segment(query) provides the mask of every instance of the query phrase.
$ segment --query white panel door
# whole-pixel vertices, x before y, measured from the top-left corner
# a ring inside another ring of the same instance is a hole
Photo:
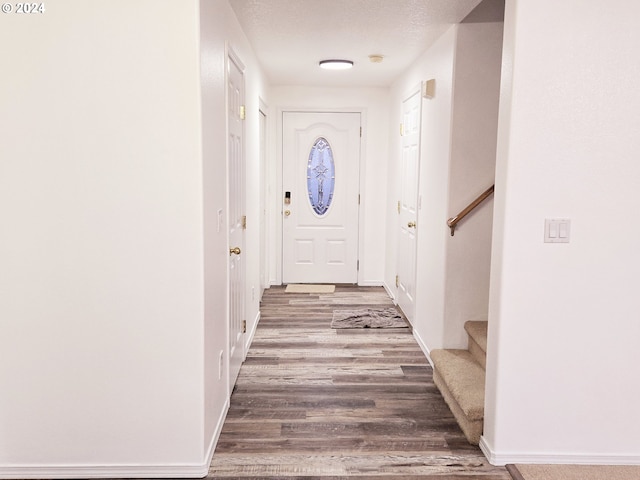
[[[416,232],[417,224],[417,209],[421,111],[421,96],[417,93],[403,102],[403,116],[401,164],[401,183],[399,207],[398,255],[397,268],[397,296],[398,304],[409,321],[413,323],[415,307],[416,262],[417,240]]]
[[[358,271],[358,220],[359,198],[360,131],[360,113],[347,113],[283,112],[283,182],[282,201],[283,223],[283,283],[357,283]]]
[[[230,55],[228,62],[228,159],[229,223],[229,363],[229,392],[233,390],[244,356],[243,326],[245,303],[245,268],[243,252],[245,245],[244,229],[245,221],[245,171],[243,135],[244,127],[243,123],[244,95],[244,83],[243,74],[240,68]]]

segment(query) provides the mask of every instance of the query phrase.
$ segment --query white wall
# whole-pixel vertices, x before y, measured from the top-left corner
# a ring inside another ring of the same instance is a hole
[[[225,26],[229,20],[228,5],[225,0],[217,1],[200,1],[201,69],[202,109],[203,199],[205,308],[204,317],[204,337],[205,353],[204,372],[205,398],[204,443],[209,457],[222,427],[228,406],[229,395],[228,388],[228,307],[227,269],[228,259],[227,184],[226,145],[226,76],[225,71],[226,53],[225,42],[227,37]],[[223,224],[218,228],[218,211],[222,212]],[[220,370],[220,355],[224,360]]]
[[[277,115],[286,109],[298,110],[303,109],[326,111],[334,109],[338,111],[362,111],[363,137],[361,153],[360,190],[361,194],[360,235],[360,268],[358,284],[363,285],[382,285],[384,274],[384,265],[385,239],[380,234],[386,227],[385,205],[389,122],[388,123],[389,91],[385,88],[334,88],[278,86],[270,90],[270,99],[271,111]],[[272,205],[273,217],[278,219],[277,227],[272,233],[271,244],[276,246],[273,272],[279,272],[281,267],[281,193],[277,186],[272,191],[273,204]],[[281,172],[281,156],[277,155],[269,160],[273,172]],[[281,141],[272,130],[272,145],[281,145]],[[272,178],[272,182],[278,186],[281,182],[276,173]],[[278,284],[281,277],[277,276],[271,280]],[[281,125],[281,117],[275,120]]]
[[[444,330],[446,260],[448,204],[449,176],[449,162],[451,154],[451,137],[453,78],[457,26],[453,26],[416,61],[413,67],[392,86],[390,125],[401,124],[401,104],[420,84],[422,80],[436,79],[436,93],[433,99],[422,101],[422,133],[421,141],[419,191],[422,206],[418,213],[417,226],[418,249],[417,257],[416,306],[415,313],[414,332],[425,349],[441,348]],[[397,202],[399,198],[400,176],[396,169],[390,168],[388,178],[389,193],[387,207],[388,220],[385,284],[395,292],[395,263],[398,225]],[[391,130],[390,145],[390,165],[400,165],[396,160],[401,153],[400,138],[397,130]]]
[[[122,6],[104,1],[65,0],[37,16],[3,15],[0,35],[4,72],[0,80],[0,121],[3,150],[0,174],[0,216],[3,226],[0,248],[0,318],[2,322],[0,376],[0,477],[204,476],[228,406],[227,274],[226,92],[225,63],[227,46],[232,47],[245,63],[247,118],[245,129],[248,170],[247,312],[250,332],[258,319],[258,297],[251,297],[252,286],[259,286],[258,199],[258,99],[266,97],[260,68],[226,0],[153,2],[143,0]],[[223,211],[223,224],[218,232],[217,211]],[[224,355],[224,369],[219,371],[219,353]]]
[[[502,51],[502,22],[462,23],[457,28],[456,50],[454,73],[454,89],[449,188],[448,218],[457,214],[494,183],[499,94]],[[447,245],[443,345],[448,348],[467,348],[467,337],[463,324],[469,320],[487,320],[488,312],[493,204],[493,197],[490,197],[459,223],[453,237],[448,232]]]
[[[228,248],[226,137],[226,88],[225,65],[228,48],[232,49],[244,65],[246,116],[244,133],[245,137],[247,170],[247,219],[246,242],[243,252],[246,268],[247,289],[246,294],[247,348],[259,317],[260,272],[259,213],[262,207],[258,193],[261,179],[259,169],[259,98],[267,99],[261,70],[227,0],[200,0],[202,115],[204,207],[205,283],[205,429],[204,436],[209,458],[221,428],[228,404],[228,334],[227,330],[228,300],[227,280]],[[218,210],[223,212],[221,228],[218,232]],[[224,359],[222,372],[220,376],[219,360],[221,353]]]
[[[492,22],[454,25],[414,63],[412,67],[392,87],[391,125],[400,123],[402,102],[424,81],[435,78],[435,94],[432,99],[422,99],[422,128],[419,183],[420,209],[418,213],[416,301],[414,333],[426,352],[436,348],[467,348],[464,322],[468,320],[487,320],[491,242],[492,200],[486,202],[458,225],[456,236],[452,237],[445,221],[460,211],[493,183],[494,170],[502,36],[502,23]],[[393,166],[400,163],[391,159],[389,186],[387,244],[386,284],[395,292],[398,217],[396,207],[400,186],[399,172]],[[390,159],[397,158],[401,153],[400,136],[391,130]]]
[[[0,386],[0,476],[117,474],[125,466],[132,475],[202,471],[203,307],[199,68],[196,2],[140,0],[136,2],[60,0],[39,15],[4,15],[0,20],[0,55],[3,67],[0,79],[0,215],[3,233],[0,237]]]
[[[505,21],[505,64],[501,98],[496,187],[485,424],[482,447],[495,464],[516,461],[574,463],[640,463],[639,415],[640,377],[637,373],[640,305],[637,292],[640,261],[637,249],[640,171],[639,153],[640,97],[637,90],[640,66],[636,60],[640,42],[636,21],[640,13],[640,4],[619,0],[605,3],[570,0],[560,3],[550,0],[526,1],[508,0]],[[542,241],[545,218],[571,218],[571,240],[569,244],[546,244]]]

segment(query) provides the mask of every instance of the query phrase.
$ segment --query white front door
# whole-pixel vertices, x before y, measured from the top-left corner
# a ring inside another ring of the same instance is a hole
[[[282,273],[283,283],[357,283],[358,273],[358,228],[360,141],[360,113],[345,113],[283,112],[283,180],[282,203],[283,225],[283,258]]]
[[[229,356],[229,393],[233,389],[242,363],[244,359],[244,349],[243,326],[245,303],[245,266],[243,252],[245,245],[244,231],[245,221],[245,171],[243,134],[244,84],[243,73],[236,60],[230,55],[228,61],[228,113],[228,157],[229,225]]]
[[[419,93],[416,93],[403,102],[403,120],[401,146],[401,180],[400,199],[398,204],[399,216],[398,247],[397,276],[397,298],[398,304],[409,321],[413,323],[415,307],[416,259],[417,243],[416,239],[417,215],[420,134],[421,114],[421,98]]]

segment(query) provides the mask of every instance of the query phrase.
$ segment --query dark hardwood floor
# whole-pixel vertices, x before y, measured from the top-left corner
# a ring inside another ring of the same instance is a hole
[[[338,286],[334,294],[318,295],[285,293],[283,287],[273,287],[265,292],[261,308],[261,320],[231,399],[230,408],[211,465],[209,478],[343,478],[353,476],[383,478],[437,478],[441,480],[510,480],[510,476],[504,468],[491,466],[477,447],[468,444],[432,380],[432,370],[409,329],[380,329],[334,330],[330,327],[333,309],[393,305],[383,288],[374,287]]]

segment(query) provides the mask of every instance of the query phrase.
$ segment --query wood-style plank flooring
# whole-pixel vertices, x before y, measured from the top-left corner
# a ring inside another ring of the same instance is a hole
[[[338,286],[335,293],[323,295],[285,293],[283,287],[273,287],[265,292],[261,307],[261,319],[232,396],[229,410],[211,465],[209,478],[342,478],[354,476],[384,478],[436,478],[443,480],[511,480],[506,469],[491,466],[477,447],[468,444],[432,380],[432,370],[409,329],[380,329],[334,330],[330,328],[333,309],[393,305],[384,289],[375,287]]]

